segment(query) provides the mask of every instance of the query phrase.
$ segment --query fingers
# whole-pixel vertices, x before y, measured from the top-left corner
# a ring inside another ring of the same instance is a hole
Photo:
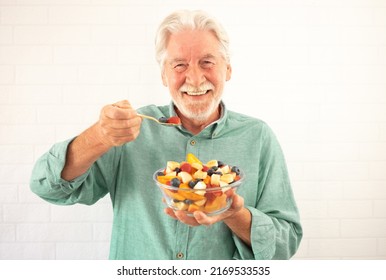
[[[176,210],[175,215],[177,218],[177,219],[186,224],[192,226],[196,226],[200,225],[196,220],[194,217],[189,216],[183,211],[177,211]]]
[[[128,120],[132,118],[137,116],[136,111],[131,107],[130,103],[126,100],[109,105],[105,106],[102,110],[103,114],[102,114],[105,118],[113,120]]]
[[[197,211],[193,213],[195,219],[198,224],[201,225],[209,226],[221,220],[220,216],[216,216],[210,217],[208,216],[204,213],[200,211]]]
[[[188,225],[192,226],[196,226],[200,225],[195,219],[194,217],[190,217],[183,211],[175,211],[169,207],[164,209],[164,212],[171,217],[176,220],[178,220]]]
[[[232,194],[233,201],[229,209],[226,211],[218,215],[210,216],[206,215],[203,211],[197,211],[193,212],[193,216],[189,216],[183,211],[175,211],[170,208],[165,208],[165,213],[174,219],[178,220],[188,225],[193,226],[197,226],[202,225],[209,226],[213,224],[223,220],[230,217],[239,211],[244,207],[244,199],[240,196],[235,193]]]
[[[111,146],[119,146],[136,139],[140,132],[141,118],[137,116],[136,111],[132,108],[130,104],[127,100],[123,100],[113,104],[105,106],[102,110],[100,116],[99,122],[99,126],[105,142],[106,142]]]

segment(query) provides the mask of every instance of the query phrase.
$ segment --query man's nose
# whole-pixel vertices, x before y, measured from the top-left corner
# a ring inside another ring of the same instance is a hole
[[[206,79],[203,70],[199,67],[190,65],[187,70],[186,73],[186,82],[192,85],[197,87],[201,85]]]

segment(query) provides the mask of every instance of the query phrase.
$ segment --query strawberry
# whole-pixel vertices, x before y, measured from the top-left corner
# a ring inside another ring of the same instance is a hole
[[[209,167],[205,165],[204,165],[202,169],[202,171],[207,172],[209,169]]]
[[[191,173],[192,169],[192,168],[191,164],[190,164],[186,162],[184,163],[182,163],[180,167],[180,170],[188,173]]]
[[[174,116],[170,117],[167,121],[167,123],[180,124],[181,122],[180,118],[176,116]]]
[[[209,201],[213,201],[216,197],[216,195],[212,192],[206,192],[205,195],[206,199],[207,197],[207,202]]]
[[[219,186],[210,184],[208,184],[207,187],[207,193],[209,192],[210,194],[208,198],[209,200],[212,196],[213,197],[221,196],[223,193],[221,189],[217,190],[213,190],[213,191],[210,189],[215,188],[219,188]]]

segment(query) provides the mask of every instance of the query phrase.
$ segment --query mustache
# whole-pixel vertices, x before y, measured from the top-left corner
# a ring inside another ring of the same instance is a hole
[[[198,87],[191,85],[187,83],[184,83],[179,89],[180,92],[201,92],[205,91],[212,90],[214,89],[214,85],[211,82],[207,81],[205,82],[204,82],[200,85]]]

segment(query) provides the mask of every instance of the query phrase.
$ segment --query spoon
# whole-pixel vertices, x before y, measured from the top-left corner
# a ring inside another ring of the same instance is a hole
[[[176,117],[175,116],[173,121],[175,120],[177,121],[178,119],[179,123],[173,122],[163,122],[155,118],[150,116],[137,113],[137,115],[141,117],[142,118],[148,119],[153,121],[161,125],[168,126],[180,126],[181,124],[179,120],[180,119]],[[172,118],[167,119],[169,120]]]
[[[181,121],[180,120],[177,116],[171,117],[164,122],[159,120],[155,118],[150,116],[137,113],[137,114],[139,117],[151,120],[161,125],[166,126],[172,127],[173,126],[179,126],[181,125]],[[122,108],[116,104],[112,104],[112,106],[119,108]]]

